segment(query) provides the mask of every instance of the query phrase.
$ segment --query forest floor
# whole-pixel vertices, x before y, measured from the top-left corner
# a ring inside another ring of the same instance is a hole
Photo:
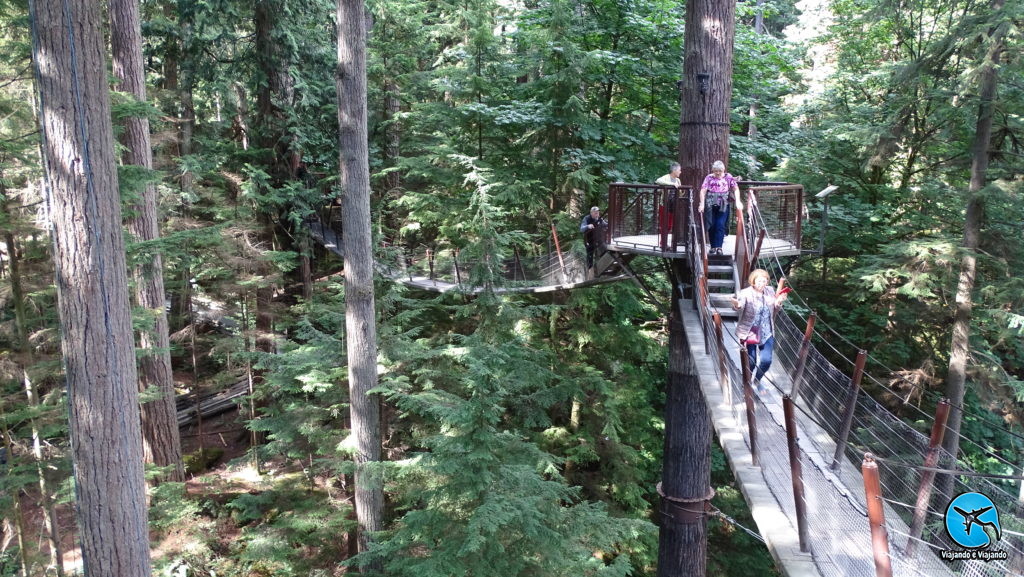
[[[244,463],[243,459],[250,446],[249,433],[240,421],[238,410],[233,410],[209,419],[203,423],[203,433],[200,438],[197,425],[191,425],[180,429],[183,455],[195,454],[202,449],[207,453],[205,469],[197,474],[186,473],[185,491],[188,498],[200,501],[206,499],[215,500],[222,503],[241,493],[257,493],[265,489],[266,479],[257,474],[252,464]],[[37,488],[22,494],[22,514],[30,557],[41,563],[49,556],[45,537],[44,522],[45,518]],[[66,503],[56,506],[64,570],[70,575],[82,570],[80,539],[73,507]],[[154,534],[152,555],[154,559],[185,550],[191,546],[194,535],[191,527],[180,527]],[[234,522],[218,522],[214,533],[220,543],[212,545],[214,549],[226,549],[238,536],[240,529]],[[4,526],[0,548],[5,551],[17,545],[13,528]],[[265,469],[275,469],[276,463],[263,463]]]

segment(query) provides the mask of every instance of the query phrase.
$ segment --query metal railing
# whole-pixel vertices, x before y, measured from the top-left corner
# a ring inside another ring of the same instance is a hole
[[[686,243],[686,234],[689,229],[690,207],[693,191],[690,187],[677,188],[670,186],[616,182],[609,186],[609,204],[607,215],[609,223],[608,243],[614,239],[617,244],[631,244],[638,248],[670,252],[681,251]]]
[[[804,190],[803,186],[789,183],[742,181],[739,184],[745,200],[746,228],[745,240],[747,252],[756,259],[759,255],[759,245],[769,238],[778,245],[787,245],[799,250],[801,243],[804,212],[803,204]]]

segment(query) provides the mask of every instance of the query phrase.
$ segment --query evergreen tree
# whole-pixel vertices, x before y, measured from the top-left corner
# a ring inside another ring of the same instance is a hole
[[[175,392],[171,366],[168,323],[165,308],[165,298],[161,255],[157,253],[141,257],[141,263],[133,268],[135,285],[134,303],[146,310],[152,321],[152,326],[139,331],[139,348],[142,352],[139,363],[140,393],[153,386],[159,398],[142,404],[142,419],[145,461],[167,469],[166,479],[179,482],[184,480],[176,407],[174,400]],[[143,184],[137,193],[138,201],[129,210],[128,229],[139,242],[159,240],[159,221],[156,185],[152,177],[144,172],[152,169],[152,154],[148,118],[143,111],[126,116],[121,141],[125,148],[123,160],[126,165],[140,168]],[[118,78],[121,89],[139,105],[146,103],[145,77],[142,56],[142,41],[137,0],[112,0],[109,7],[114,76]]]
[[[367,117],[366,66],[366,37],[363,0],[338,0],[337,9],[338,37],[338,68],[337,73],[340,164],[342,192],[343,240],[345,255],[346,344],[351,408],[351,424],[356,466],[355,479],[355,505],[360,527],[359,538],[360,551],[368,550],[376,532],[384,528],[383,509],[383,492],[380,479],[372,470],[373,463],[381,460],[380,406],[378,397],[371,392],[377,387],[377,334],[373,277],[374,271],[371,228]],[[371,561],[360,567],[364,571],[374,571],[379,564]]]
[[[70,409],[70,425],[85,575],[150,576],[145,489],[142,467],[142,443],[135,364],[113,138],[99,6],[90,2],[40,2],[33,3],[34,30],[36,37],[34,57],[39,83],[45,159],[61,322],[61,330]]]

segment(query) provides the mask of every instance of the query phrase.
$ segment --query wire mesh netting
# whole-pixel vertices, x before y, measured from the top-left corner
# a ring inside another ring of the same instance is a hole
[[[804,190],[801,185],[786,184],[785,185],[752,186],[743,188],[747,193],[744,197],[750,206],[749,214],[756,213],[755,218],[746,219],[755,225],[747,237],[751,250],[760,230],[766,231],[766,239],[770,239],[775,247],[799,247],[802,232],[803,216],[803,200]]]
[[[690,202],[693,192],[689,187],[678,190],[673,187],[643,184],[615,183],[609,186],[609,240],[619,246],[655,250],[677,251],[686,243],[686,231],[690,230],[688,219]]]

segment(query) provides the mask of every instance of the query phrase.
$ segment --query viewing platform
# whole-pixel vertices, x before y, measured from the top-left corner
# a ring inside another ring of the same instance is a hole
[[[633,254],[641,254],[671,259],[687,257],[691,244],[705,238],[704,224],[694,205],[698,192],[689,187],[677,188],[661,185],[617,182],[609,185],[608,227],[606,240],[608,250]],[[725,255],[773,254],[779,256],[799,256],[803,221],[803,186],[790,183],[739,181],[744,204],[744,214],[731,216],[723,250]]]

